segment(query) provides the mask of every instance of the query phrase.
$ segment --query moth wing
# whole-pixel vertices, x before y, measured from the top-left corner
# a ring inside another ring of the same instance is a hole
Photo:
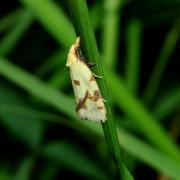
[[[106,118],[106,114],[105,109],[103,102],[101,102],[101,104],[103,105],[99,106],[100,105],[100,100],[98,103],[93,101],[89,99],[87,99],[85,103],[85,107],[82,108],[77,112],[79,117],[83,119],[86,119],[94,121],[100,121],[105,122]]]
[[[94,121],[103,121],[103,123],[106,119],[106,113],[104,103],[98,86],[93,74],[89,68],[83,61],[79,61],[79,62],[75,64],[70,67],[70,72],[74,91],[77,105],[76,109],[78,116],[82,119],[86,119]]]
[[[78,63],[72,65],[70,68],[70,72],[73,88],[75,95],[77,105],[78,104],[80,100],[84,98],[84,95],[87,90],[88,88],[89,90],[89,85],[88,80],[92,73],[85,63],[81,61],[76,62]]]

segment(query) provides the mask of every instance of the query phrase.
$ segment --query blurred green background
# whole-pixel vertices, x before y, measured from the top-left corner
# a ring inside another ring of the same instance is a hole
[[[105,142],[101,124],[79,120],[75,113],[75,102],[69,72],[65,67],[68,50],[76,38],[67,1],[54,0],[23,0],[15,1],[5,0],[1,2],[0,13],[0,135],[1,139],[0,168],[0,180],[28,180],[33,179],[44,180],[74,178],[85,179],[117,179],[116,169]],[[180,9],[180,0],[130,0],[110,0],[92,1],[88,0],[87,3],[92,26],[94,30],[104,70],[105,78],[112,104],[111,106],[125,163],[135,179],[158,179],[180,179],[180,154],[178,145],[180,128],[180,86],[179,59]]]

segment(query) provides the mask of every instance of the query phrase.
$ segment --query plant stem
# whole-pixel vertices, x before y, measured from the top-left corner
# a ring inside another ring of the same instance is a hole
[[[160,53],[156,63],[152,71],[151,75],[147,84],[144,91],[143,98],[145,102],[145,103],[150,104],[153,100],[155,96],[159,86],[164,72],[166,67],[167,67],[168,61],[169,60],[178,41],[179,37],[179,31],[177,27],[176,28],[176,24],[168,33],[166,37]]]
[[[95,38],[89,18],[88,9],[85,0],[67,0],[71,14],[76,32],[77,36],[81,36],[81,40],[82,50],[86,58],[93,60],[97,64],[94,68],[95,73],[99,75],[103,76],[102,64],[101,64],[100,60],[101,60],[99,55]],[[116,164],[117,169],[119,176],[122,180],[127,179],[129,178],[127,174],[126,175],[127,170],[124,165],[123,162],[121,154],[120,146],[118,140],[117,134],[111,111],[110,104],[107,91],[106,85],[104,80],[99,80],[98,83],[100,87],[103,96],[106,100],[107,101],[106,105],[107,115],[107,121],[103,124],[102,125],[107,144],[112,154]]]
[[[137,20],[131,20],[128,25],[127,28],[127,32],[126,37],[127,41],[126,50],[127,48],[126,55],[126,75],[126,79],[127,85],[132,94],[136,95],[138,91],[139,79],[139,68],[141,44],[141,35],[142,27],[141,23]]]

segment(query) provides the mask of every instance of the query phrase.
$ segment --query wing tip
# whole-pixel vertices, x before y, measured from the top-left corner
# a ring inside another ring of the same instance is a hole
[[[90,115],[78,114],[78,117],[81,119],[92,121],[100,122],[104,123],[107,119],[106,116],[101,114],[97,115],[91,115],[93,114]]]

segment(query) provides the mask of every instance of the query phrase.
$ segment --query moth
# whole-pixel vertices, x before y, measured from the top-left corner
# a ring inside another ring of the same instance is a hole
[[[70,48],[68,53],[66,66],[70,68],[70,74],[72,82],[74,92],[76,100],[76,110],[77,114],[80,119],[84,119],[101,122],[105,122],[106,120],[106,111],[103,98],[102,98],[100,90],[96,81],[96,77],[99,77],[92,72],[88,66],[88,65],[84,60],[86,59],[81,55],[80,50],[80,37],[77,37],[76,41],[75,42]]]

